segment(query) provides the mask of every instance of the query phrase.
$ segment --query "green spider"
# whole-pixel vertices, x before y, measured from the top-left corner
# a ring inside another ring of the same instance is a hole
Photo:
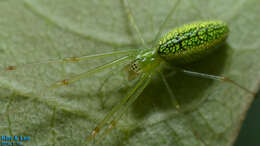
[[[126,0],[122,0],[130,22],[137,34],[142,45],[145,49],[138,49],[117,51],[80,57],[72,57],[55,60],[48,62],[41,62],[44,63],[69,62],[76,62],[89,60],[118,55],[122,55],[124,56],[104,65],[97,67],[94,69],[71,78],[56,82],[46,89],[53,89],[61,86],[68,85],[81,79],[89,77],[106,69],[124,62],[127,60],[132,59],[131,63],[126,66],[129,81],[137,78],[137,81],[128,94],[116,105],[112,109],[94,129],[88,138],[86,144],[90,142],[103,130],[103,132],[100,136],[100,139],[106,135],[116,124],[120,119],[120,118],[134,102],[139,96],[150,82],[153,75],[158,72],[170,95],[173,101],[174,106],[177,110],[181,107],[174,95],[165,77],[161,71],[165,65],[168,65],[168,61],[177,66],[172,66],[174,70],[193,76],[199,77],[231,83],[249,93],[255,95],[255,93],[230,79],[223,77],[186,70],[176,67],[181,64],[188,64],[198,60],[217,50],[227,37],[229,32],[228,26],[223,21],[208,21],[194,22],[172,30],[161,38],[159,39],[161,32],[160,30],[155,39],[158,43],[151,48],[146,48],[147,45],[142,37],[140,32],[134,21],[133,16]],[[5,70],[16,70],[17,66],[7,66]],[[48,90],[44,90],[43,94]]]

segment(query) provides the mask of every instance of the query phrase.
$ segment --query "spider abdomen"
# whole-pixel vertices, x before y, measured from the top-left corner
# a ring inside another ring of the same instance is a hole
[[[180,27],[175,29],[163,36],[159,42],[157,49],[158,54],[163,58],[170,60],[177,64],[189,63],[190,62],[195,61],[212,52],[220,44],[227,38],[229,30],[226,24],[220,21],[206,21],[202,22],[197,22]]]

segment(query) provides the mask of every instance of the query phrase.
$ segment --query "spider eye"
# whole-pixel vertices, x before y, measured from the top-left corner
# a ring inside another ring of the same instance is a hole
[[[130,65],[130,70],[136,73],[139,73],[140,72],[140,68],[138,64],[135,62]]]

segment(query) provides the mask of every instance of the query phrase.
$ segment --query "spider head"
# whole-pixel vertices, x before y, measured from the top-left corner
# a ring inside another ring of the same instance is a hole
[[[150,50],[146,50],[142,52],[138,55],[137,56],[127,67],[128,73],[128,79],[131,80],[135,78],[135,77],[141,73],[146,72],[148,72],[155,69],[158,64],[159,64],[161,59],[157,57],[157,55],[153,48]]]

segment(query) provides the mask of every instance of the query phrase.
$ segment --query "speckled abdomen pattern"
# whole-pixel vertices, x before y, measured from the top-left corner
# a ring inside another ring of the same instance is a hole
[[[168,60],[172,60],[176,62],[177,64],[180,63],[188,63],[198,59],[206,55],[214,50],[215,50],[216,46],[222,42],[226,39],[229,31],[227,25],[224,23],[220,21],[206,21],[204,22],[197,22],[175,29],[167,34],[159,41],[158,48],[158,54],[162,57]]]

